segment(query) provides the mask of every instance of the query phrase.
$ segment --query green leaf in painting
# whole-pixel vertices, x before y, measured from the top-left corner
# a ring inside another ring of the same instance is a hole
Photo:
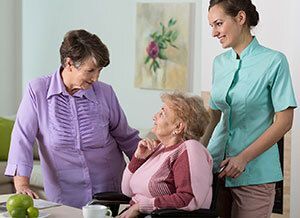
[[[166,49],[167,47],[167,43],[165,43],[162,39],[158,44],[159,48],[162,49]]]
[[[170,30],[164,35],[169,38],[172,34],[174,32]]]
[[[177,49],[179,48],[175,45],[170,43],[171,46]]]
[[[164,38],[160,35],[158,35],[156,39],[156,42],[159,44],[163,39]]]
[[[168,59],[166,55],[165,55],[163,50],[160,50],[158,54],[158,56],[160,59],[167,60]]]
[[[151,58],[150,56],[147,56],[144,63],[147,64]]]
[[[168,27],[170,27],[174,25],[175,25],[176,21],[177,23],[176,19],[172,18],[171,18],[168,23]]]
[[[177,38],[179,34],[179,32],[177,31],[173,31],[172,35],[171,36],[171,41],[175,41]]]
[[[153,69],[155,73],[157,69],[158,68],[156,64],[156,60],[154,63],[153,61]]]
[[[160,66],[158,62],[158,61],[155,60],[154,65],[155,63],[156,68],[160,68]]]
[[[168,27],[171,27],[172,25],[172,19],[174,18],[171,18],[168,23]]]
[[[166,34],[165,33],[165,27],[160,21],[160,25],[162,29],[162,35]]]
[[[153,61],[150,65],[149,69],[151,70],[153,68],[154,64],[152,63],[154,63]]]
[[[153,34],[150,34],[150,37],[154,39],[154,41],[157,37],[158,32],[154,32]]]

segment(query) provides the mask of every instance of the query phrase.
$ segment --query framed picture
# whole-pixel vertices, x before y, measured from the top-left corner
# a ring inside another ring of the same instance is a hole
[[[135,87],[149,89],[172,90],[178,90],[187,91],[189,88],[191,69],[191,62],[193,54],[192,45],[194,37],[194,17],[195,3],[137,3],[136,48],[136,62],[135,83]]]

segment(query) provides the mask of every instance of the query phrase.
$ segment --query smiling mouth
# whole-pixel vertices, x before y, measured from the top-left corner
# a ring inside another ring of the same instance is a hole
[[[218,38],[220,42],[220,43],[224,43],[223,42],[225,38],[225,36],[220,37]]]

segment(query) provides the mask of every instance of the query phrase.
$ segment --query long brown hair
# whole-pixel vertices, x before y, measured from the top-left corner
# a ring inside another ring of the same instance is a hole
[[[238,13],[240,11],[244,11],[246,14],[246,21],[248,28],[253,27],[257,25],[259,21],[259,14],[256,9],[256,6],[250,1],[252,0],[210,0],[208,10],[214,6],[216,5],[220,5],[224,10],[224,12],[228,15],[232,17],[235,17]]]

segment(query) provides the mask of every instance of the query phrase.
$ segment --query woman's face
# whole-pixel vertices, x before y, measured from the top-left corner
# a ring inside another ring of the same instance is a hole
[[[176,128],[175,117],[176,117],[174,112],[170,108],[167,104],[163,104],[163,105],[159,112],[156,113],[153,118],[154,125],[152,129],[152,131],[158,138],[159,139],[168,137],[172,136],[172,134],[175,128]]]
[[[234,49],[239,45],[243,26],[238,22],[238,18],[232,17],[226,14],[221,6],[217,4],[210,8],[209,12],[208,13],[208,18],[209,24],[212,28],[212,36],[218,38],[223,48],[228,48],[232,47]]]
[[[90,88],[93,82],[98,81],[99,76],[102,69],[102,66],[101,68],[97,67],[93,58],[89,58],[84,62],[77,68],[73,65],[72,67],[72,71],[71,82],[71,87],[70,87],[73,93],[79,90],[83,89],[85,90]]]

